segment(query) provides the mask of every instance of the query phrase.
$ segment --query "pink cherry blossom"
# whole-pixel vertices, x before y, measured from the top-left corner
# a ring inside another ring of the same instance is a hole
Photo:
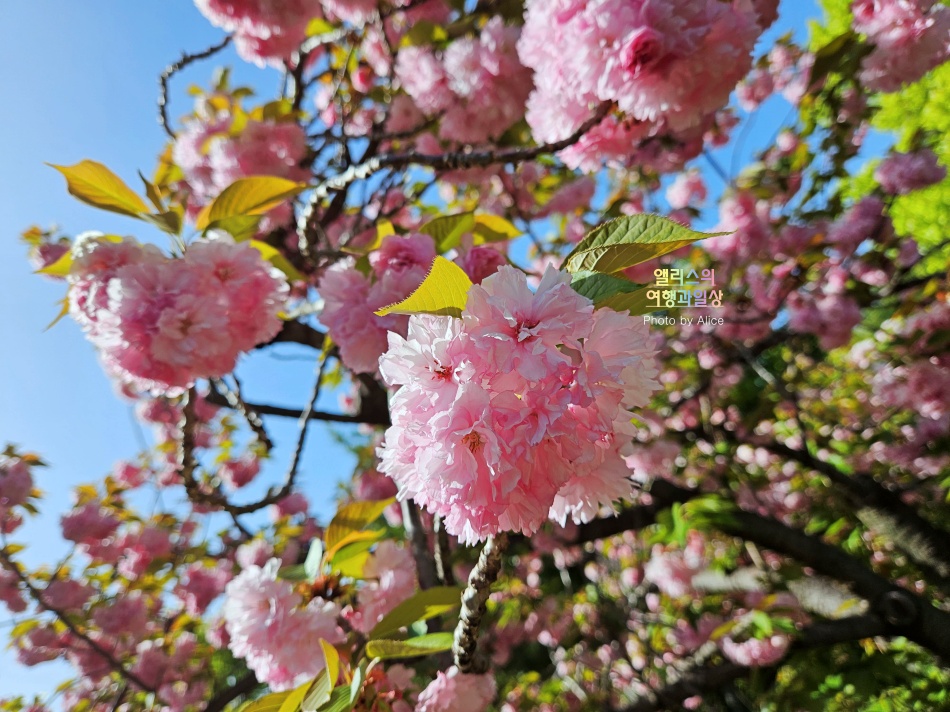
[[[487,674],[480,675],[460,673],[454,665],[446,672],[439,671],[436,678],[419,694],[415,712],[484,712],[494,699],[497,692],[496,682],[492,676]]]
[[[415,565],[411,554],[406,548],[398,547],[394,542],[386,540],[380,543],[364,568],[363,575],[368,582],[358,591],[355,612],[349,619],[351,624],[358,630],[368,634],[380,619],[397,605],[411,596],[416,589]]]
[[[254,248],[222,238],[194,242],[180,259],[168,259],[151,247],[142,247],[130,239],[115,243],[94,237],[77,243],[77,259],[70,277],[70,310],[101,354],[107,370],[144,388],[175,392],[201,377],[219,376],[232,370],[239,354],[274,336],[282,325],[278,315],[289,291],[283,276],[263,261]]]
[[[928,71],[945,61],[950,55],[950,7],[932,0],[854,0],[852,4],[855,31],[865,34],[875,48],[862,62],[861,81],[871,91],[894,92],[904,84],[917,81]]]
[[[714,0],[679,0],[664,3],[612,0],[530,0],[526,3],[525,26],[517,49],[523,63],[535,70],[535,89],[528,101],[527,120],[539,142],[555,141],[571,135],[590,115],[590,107],[602,102],[615,102],[621,114],[644,127],[641,136],[697,127],[726,103],[730,92],[750,67],[752,46],[770,16],[770,3],[761,3],[763,26],[751,4],[725,3]],[[598,152],[604,157],[625,157],[635,152],[635,140],[610,146],[603,144],[600,151],[585,151],[591,160]],[[565,152],[569,165],[578,166],[578,159]]]
[[[697,207],[702,205],[707,196],[707,189],[699,171],[694,169],[679,174],[667,189],[666,198],[671,208],[676,210],[691,206]]]
[[[898,195],[909,193],[939,182],[945,178],[947,173],[946,168],[940,165],[936,155],[930,149],[925,149],[912,153],[895,153],[886,158],[875,170],[874,176],[884,190],[888,193]]]
[[[629,453],[632,432],[626,408],[642,407],[656,387],[654,353],[642,320],[604,310],[592,315],[592,304],[569,287],[569,276],[549,268],[533,292],[522,272],[507,266],[471,288],[462,320],[428,315],[412,316],[406,338],[390,333],[389,350],[380,361],[380,371],[389,386],[401,386],[390,404],[393,422],[380,449],[380,470],[396,480],[401,498],[410,497],[431,512],[444,517],[448,531],[471,543],[501,531],[534,532],[547,517],[587,521],[604,507],[633,494],[630,472],[622,458]]]
[[[321,15],[321,0],[282,0],[276,3],[265,0],[195,0],[198,9],[215,25],[230,33],[234,33],[238,52],[242,58],[262,66],[269,64],[280,66],[305,39],[308,21]]]
[[[520,33],[517,27],[506,26],[501,17],[493,17],[482,29],[477,38],[463,37],[454,41],[439,55],[425,47],[409,47],[399,52],[395,69],[396,75],[405,91],[411,96],[421,111],[428,115],[443,113],[439,128],[439,136],[444,139],[466,143],[476,143],[497,137],[524,115],[525,102],[532,87],[530,72],[517,59],[516,44]]]
[[[730,636],[724,636],[719,642],[720,648],[725,656],[734,663],[749,667],[757,667],[773,665],[784,657],[790,643],[790,638],[786,635],[776,634],[764,639],[751,638],[742,642],[737,642]]]
[[[335,604],[316,597],[304,607],[290,584],[277,578],[280,561],[272,558],[263,567],[251,566],[244,570],[227,585],[223,612],[230,638],[229,647],[234,655],[244,659],[260,680],[276,691],[287,690],[311,679],[326,666],[319,644],[321,639],[333,644],[343,643],[344,633],[335,621],[338,613]]]
[[[25,503],[33,488],[33,481],[29,464],[20,458],[0,456],[0,511]]]
[[[260,470],[260,460],[254,453],[246,453],[237,459],[229,460],[224,463],[218,471],[218,476],[230,487],[236,489],[243,487],[251,482],[258,474]]]
[[[224,591],[226,584],[232,579],[231,566],[223,562],[219,562],[214,566],[210,567],[197,563],[191,565],[184,570],[184,576],[175,590],[176,595],[184,602],[186,611],[190,614],[197,617],[203,614],[214,599]]]

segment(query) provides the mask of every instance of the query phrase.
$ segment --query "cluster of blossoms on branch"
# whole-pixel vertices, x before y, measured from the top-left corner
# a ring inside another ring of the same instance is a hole
[[[633,162],[638,144],[652,138],[671,135],[681,142],[702,145],[702,134],[714,124],[716,112],[726,104],[729,94],[751,66],[751,51],[762,30],[774,19],[776,2],[761,2],[756,9],[751,3],[684,0],[664,3],[609,0],[537,0],[526,3],[525,27],[518,47],[521,60],[535,71],[535,89],[528,100],[527,119],[538,142],[552,142],[566,138],[593,115],[591,107],[606,102],[617,109],[560,156],[571,167],[594,169],[604,159]]]
[[[594,312],[592,302],[571,289],[568,275],[549,268],[533,293],[523,272],[507,266],[471,288],[461,319],[426,315],[411,316],[407,339],[391,333],[389,349],[380,362],[380,372],[388,385],[400,387],[391,401],[392,425],[380,450],[380,470],[396,480],[401,497],[409,497],[446,521],[447,530],[469,544],[503,531],[534,533],[546,519],[586,521],[617,501],[633,497],[631,474],[622,456],[630,453],[632,430],[630,408],[645,406],[657,385],[653,350],[644,321],[606,309]]]
[[[226,236],[194,242],[181,258],[169,258],[155,247],[128,238],[115,241],[100,234],[89,233],[79,237],[73,247],[73,264],[69,278],[69,311],[101,353],[106,369],[119,378],[144,390],[157,389],[162,391],[186,388],[198,378],[223,375],[233,370],[238,355],[273,337],[280,328],[279,312],[283,308],[288,289],[284,276],[265,263],[258,252],[246,244],[236,244]]]

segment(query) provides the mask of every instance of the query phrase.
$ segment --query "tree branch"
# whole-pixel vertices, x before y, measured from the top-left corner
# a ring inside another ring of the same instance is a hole
[[[256,678],[253,672],[249,672],[237,680],[235,684],[221,690],[210,699],[204,709],[204,712],[220,712],[232,701],[238,697],[250,693],[260,684]]]
[[[173,140],[177,137],[170,127],[167,112],[168,102],[168,82],[172,76],[192,63],[212,56],[227,46],[231,41],[231,35],[224,38],[221,42],[201,52],[190,54],[183,53],[178,61],[167,66],[161,74],[159,79],[160,91],[157,103],[159,110],[158,121],[167,135]]]
[[[453,652],[456,667],[463,673],[484,673],[487,669],[487,660],[477,654],[477,647],[479,628],[491,590],[492,584],[496,581],[501,570],[503,556],[508,544],[507,534],[503,532],[493,537],[489,537],[469,578],[468,585],[461,598],[462,604],[459,621],[454,636]]]
[[[0,561],[6,569],[12,572],[26,589],[36,604],[46,611],[54,615],[69,630],[72,635],[81,640],[105,661],[113,671],[120,675],[124,680],[132,683],[144,691],[152,693],[158,697],[157,690],[147,684],[139,677],[127,668],[108,651],[75,625],[63,611],[48,604],[42,594],[9,556],[4,547],[0,547]]]
[[[699,665],[687,670],[674,682],[660,689],[649,691],[621,712],[648,712],[679,707],[687,698],[713,691],[734,680],[751,675],[755,671],[769,668],[753,668],[729,662],[725,662],[714,666]],[[887,634],[886,625],[877,615],[862,615],[834,621],[822,621],[805,628],[790,646],[790,651],[797,651],[880,636]],[[783,665],[781,661],[770,667],[775,668]]]

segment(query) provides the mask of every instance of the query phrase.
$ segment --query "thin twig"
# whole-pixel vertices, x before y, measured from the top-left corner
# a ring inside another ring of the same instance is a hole
[[[455,585],[455,577],[451,566],[448,535],[441,517],[436,516],[434,519],[435,541],[435,548],[434,552],[435,558],[437,576],[441,585],[447,586],[451,586]]]
[[[170,128],[167,112],[168,102],[168,82],[172,76],[192,63],[212,56],[226,47],[231,41],[231,35],[224,38],[221,42],[201,52],[190,54],[183,53],[179,60],[167,66],[159,77],[160,91],[158,101],[159,115],[158,120],[165,132],[171,139],[175,139],[176,135]]]
[[[267,433],[263,422],[256,410],[250,407],[242,398],[240,381],[232,374],[235,386],[232,390],[223,379],[213,379],[210,386],[218,391],[227,402],[228,406],[242,415],[260,443],[264,446],[266,452],[270,452],[273,447],[273,443]]]
[[[143,690],[158,695],[157,690],[147,684],[139,677],[125,666],[98,643],[76,626],[63,611],[48,604],[41,593],[8,555],[5,540],[0,550],[0,560],[6,569],[12,572],[26,589],[36,604],[46,611],[54,615],[69,630],[71,634],[85,643],[107,663],[111,669],[120,675],[123,679],[131,682]]]

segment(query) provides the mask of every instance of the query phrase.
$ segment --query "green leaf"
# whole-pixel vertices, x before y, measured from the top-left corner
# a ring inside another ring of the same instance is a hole
[[[336,551],[329,563],[332,570],[343,576],[358,579],[363,578],[363,572],[370,554],[369,550],[376,540],[364,540],[343,546]]]
[[[588,271],[582,271],[574,274],[571,285],[576,291],[592,300],[596,308],[609,308],[619,312],[628,312],[634,316],[647,313],[656,309],[655,302],[646,296],[651,287],[639,285],[623,277]]]
[[[257,233],[262,216],[258,215],[235,215],[215,221],[209,224],[205,230],[205,232],[212,230],[221,230],[227,233],[237,242],[243,242],[252,239]]]
[[[250,240],[249,244],[261,254],[262,258],[269,262],[286,276],[288,280],[292,282],[306,280],[303,276],[289,261],[289,260],[274,247],[265,242],[258,240]]]
[[[323,542],[319,539],[314,539],[308,552],[304,565],[304,571],[309,581],[314,581],[321,572],[324,551],[323,546]]]
[[[402,602],[386,615],[372,630],[369,635],[370,640],[376,639],[393,633],[418,621],[426,620],[449,612],[460,606],[462,589],[458,587],[448,587],[442,586],[420,591],[408,599]]]
[[[329,699],[323,706],[319,708],[319,712],[349,712],[355,707],[355,700],[351,698],[351,690],[349,685],[342,685],[335,688],[330,695]]]
[[[144,220],[152,224],[168,234],[175,235],[179,235],[183,224],[182,215],[178,212],[174,210],[170,210],[157,214],[144,214],[139,217]]]
[[[383,639],[369,641],[366,646],[366,653],[367,657],[384,659],[414,657],[423,656],[450,650],[453,644],[453,634],[448,632],[439,632],[411,638],[403,641]]]
[[[420,227],[419,231],[430,236],[435,240],[437,252],[441,254],[457,246],[460,242],[461,236],[467,232],[472,232],[476,225],[476,218],[472,212],[438,217]]]
[[[196,220],[196,228],[204,231],[212,222],[236,216],[262,215],[283,202],[307,189],[307,184],[273,176],[253,176],[239,179],[223,190],[214,201],[201,210]]]
[[[243,705],[239,708],[240,712],[279,712],[283,703],[293,692],[288,691],[286,692],[272,693],[247,703]]]
[[[475,238],[474,243],[479,244],[486,242],[494,242],[510,240],[523,234],[514,224],[502,217],[491,214],[475,215],[475,225],[472,231]]]
[[[562,269],[573,274],[588,271],[612,274],[676,250],[704,238],[729,233],[702,233],[694,231],[666,218],[655,215],[636,215],[622,217],[603,224],[588,234],[565,259]]]
[[[314,681],[309,691],[303,700],[301,708],[304,712],[313,712],[319,709],[329,701],[338,677],[340,664],[339,655],[335,648],[324,640],[320,639],[320,643],[325,659],[326,665]]]
[[[408,314],[425,313],[460,317],[466,303],[468,292],[472,284],[466,273],[456,264],[440,256],[437,256],[429,273],[417,289],[405,300],[376,311],[377,316],[383,316],[391,313]]]
[[[158,188],[151,182],[139,171],[138,174],[145,188],[146,196],[156,209],[158,213],[162,213],[166,211],[165,205]]]
[[[308,577],[305,568],[303,564],[298,564],[294,565],[282,567],[278,570],[278,578],[285,580],[294,582],[307,581]]]
[[[331,521],[325,533],[325,541],[328,558],[333,558],[337,551],[348,544],[371,538],[375,539],[379,537],[379,533],[375,531],[369,532],[363,531],[367,526],[378,518],[386,508],[394,502],[394,497],[384,500],[354,502],[341,507]]]
[[[72,166],[62,166],[49,164],[66,178],[68,192],[83,202],[98,208],[138,218],[143,214],[149,213],[149,209],[145,202],[116,175],[104,165],[90,160],[84,160]]]
[[[753,610],[750,615],[754,628],[759,631],[765,636],[771,636],[774,631],[773,625],[770,617],[765,611],[757,610]]]
[[[278,712],[298,712],[301,708],[303,701],[313,684],[313,680],[294,689],[283,702]]]
[[[405,34],[401,42],[401,46],[410,46],[431,45],[437,42],[445,41],[448,36],[445,29],[441,26],[430,21],[424,20],[420,20],[411,24],[409,31]]]

